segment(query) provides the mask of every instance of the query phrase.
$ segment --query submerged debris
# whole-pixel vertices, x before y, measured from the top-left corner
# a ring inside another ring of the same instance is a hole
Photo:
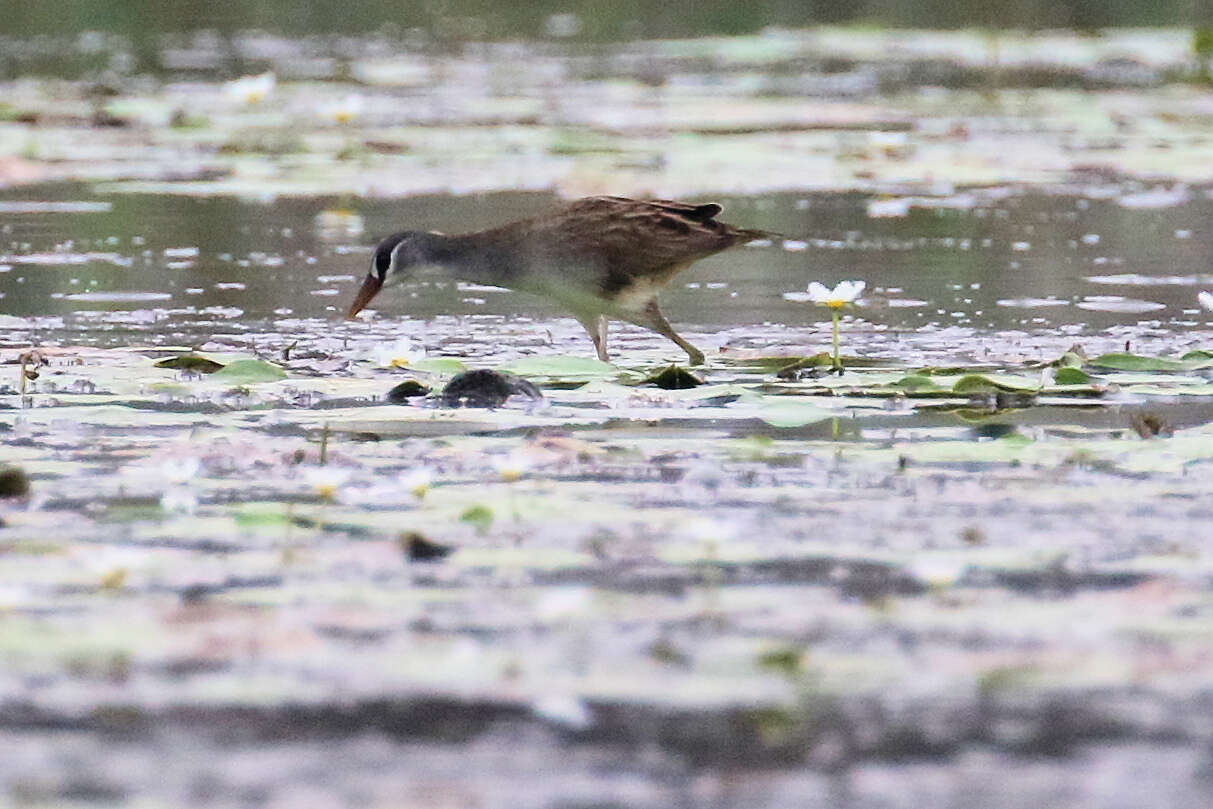
[[[521,396],[537,401],[542,400],[543,396],[539,389],[532,383],[520,377],[487,369],[479,369],[457,374],[442,391],[441,400],[444,405],[450,407],[477,407],[492,408],[501,406],[514,396]]]
[[[643,384],[652,384],[661,389],[670,390],[692,389],[703,384],[703,380],[686,369],[675,365],[671,365],[660,372],[645,379]]]
[[[434,542],[417,532],[407,532],[400,536],[398,542],[406,558],[410,561],[433,561],[442,559],[454,552],[454,547]]]
[[[27,474],[20,467],[5,467],[0,469],[0,498],[11,498],[28,496],[30,489],[30,483]]]
[[[1149,439],[1159,437],[1173,437],[1174,429],[1164,418],[1157,414],[1148,412],[1137,412],[1130,415],[1130,427],[1143,439]]]
[[[429,393],[430,389],[419,382],[411,379],[400,383],[392,388],[386,395],[387,401],[393,404],[405,404],[410,398],[423,397]]]
[[[218,362],[202,355],[193,352],[163,359],[155,363],[155,367],[195,372],[205,374],[210,374],[218,371],[225,367],[223,363]]]

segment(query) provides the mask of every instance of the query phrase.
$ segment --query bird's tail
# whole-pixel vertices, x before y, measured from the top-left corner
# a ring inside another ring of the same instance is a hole
[[[783,234],[777,232],[764,230],[754,229],[736,228],[735,232],[737,236],[736,244],[742,244],[760,240],[768,240],[774,242],[780,242],[789,238]]]

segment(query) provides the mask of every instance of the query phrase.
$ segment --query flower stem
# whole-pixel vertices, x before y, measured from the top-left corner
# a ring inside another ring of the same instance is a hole
[[[833,369],[841,373],[842,367],[839,351],[839,314],[838,309],[832,309],[832,335],[833,357]]]

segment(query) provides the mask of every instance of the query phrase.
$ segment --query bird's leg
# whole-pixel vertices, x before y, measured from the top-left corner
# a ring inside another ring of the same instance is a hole
[[[702,365],[705,361],[704,354],[686,341],[676,333],[659,309],[657,301],[653,299],[645,307],[642,313],[633,322],[639,325],[649,328],[674,342],[688,354],[690,365]]]
[[[608,323],[605,315],[577,317],[589,335],[595,347],[599,360],[609,362],[606,346],[607,342],[607,331]]]

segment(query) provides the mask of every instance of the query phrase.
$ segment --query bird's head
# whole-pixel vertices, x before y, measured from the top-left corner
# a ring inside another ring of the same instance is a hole
[[[426,238],[429,234],[412,231],[407,231],[394,234],[381,240],[373,252],[369,271],[347,314],[347,318],[352,318],[366,306],[383,287],[395,285],[411,277],[414,268],[430,263],[426,246]]]

